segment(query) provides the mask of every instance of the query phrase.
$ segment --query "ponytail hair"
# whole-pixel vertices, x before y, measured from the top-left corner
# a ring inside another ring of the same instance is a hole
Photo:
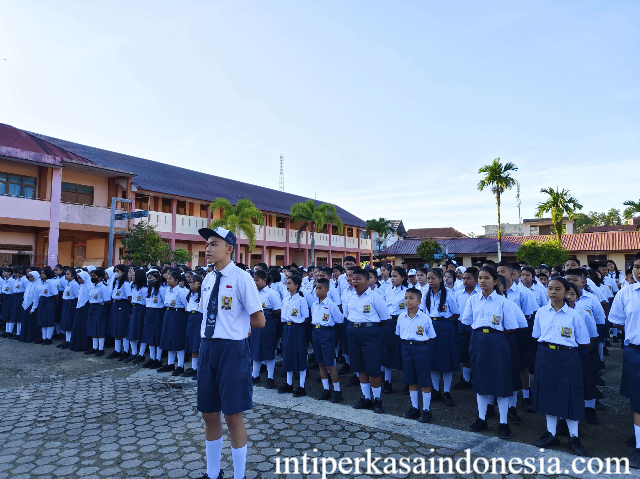
[[[120,272],[121,274],[118,280],[117,288],[122,288],[124,284],[127,280],[128,270],[127,266],[122,264],[119,264],[115,266],[114,271],[116,270]]]
[[[402,284],[405,288],[408,288],[407,273],[405,269],[400,266],[395,266],[392,271],[394,271],[398,273],[403,279]]]
[[[300,296],[304,298],[303,294],[300,290],[302,279],[299,275],[295,274],[292,274],[288,279],[292,281],[296,286],[297,288],[297,292]]]
[[[439,289],[440,299],[438,309],[439,312],[445,312],[445,308],[447,299],[447,289],[443,279],[443,275],[442,271],[438,268],[432,268],[427,271],[431,272],[437,276],[441,281]],[[431,308],[431,296],[434,295],[430,287],[430,290],[426,297],[426,308],[429,312]]]

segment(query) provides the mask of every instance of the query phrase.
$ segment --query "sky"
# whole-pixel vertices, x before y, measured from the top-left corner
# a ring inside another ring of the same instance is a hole
[[[629,178],[640,162],[640,1],[400,1],[179,1],[66,1],[0,0],[0,122],[30,131],[277,189],[279,181],[279,156],[284,155],[285,191],[335,203],[365,220],[380,217],[402,219],[406,228],[451,226],[465,233],[483,234],[483,225],[497,223],[495,200],[489,191],[477,192],[478,169],[498,157],[519,167],[514,176],[521,184],[522,218],[533,218],[544,186],[566,188],[582,203],[584,212],[623,208],[623,200],[639,200],[640,193]],[[515,188],[503,196],[502,222],[518,223]]]

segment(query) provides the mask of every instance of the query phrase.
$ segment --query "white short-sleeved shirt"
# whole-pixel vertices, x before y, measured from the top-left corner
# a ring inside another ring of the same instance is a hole
[[[4,280],[2,287],[2,294],[10,295],[14,294],[14,289],[15,279],[12,277],[9,278]]]
[[[246,272],[237,267],[234,262],[231,262],[220,271],[221,275],[218,296],[218,309],[213,338],[220,339],[243,340],[247,338],[250,331],[250,316],[262,309],[256,285],[252,277]],[[207,275],[202,284],[202,298],[200,302],[200,310],[204,316],[201,328],[201,337],[205,339],[205,331],[207,323],[207,311],[210,297],[215,284],[216,276],[215,271]]]
[[[612,291],[603,282],[598,288],[602,297],[604,297],[607,301],[612,298],[614,297],[614,295]]]
[[[443,306],[445,311],[440,311],[440,303],[441,291],[436,295],[434,295],[431,289],[422,298],[421,306],[422,310],[432,318],[437,317],[450,318],[454,315],[459,315],[460,313],[455,295],[451,290],[447,290],[445,303]],[[430,306],[427,311],[427,305],[426,300],[428,296],[430,302]]]
[[[464,288],[456,293],[455,294],[456,299],[458,306],[458,308],[461,313],[464,312],[465,307],[467,302],[470,297],[474,295],[481,294],[481,289],[476,285],[473,291],[469,294]],[[429,291],[427,289],[425,293]]]
[[[540,288],[538,283],[533,283],[531,288],[527,288],[522,282],[520,284],[522,289],[530,292],[538,308],[539,308],[545,305],[549,302],[547,290],[544,288]]]
[[[522,311],[526,315],[530,315],[539,309],[539,308],[532,293],[526,288],[517,286],[516,283],[512,283],[511,287],[506,291],[505,291],[507,299],[513,301]]]
[[[335,287],[331,286],[328,290],[328,297],[337,305],[342,305],[341,295],[340,294],[340,290]],[[302,290],[304,295],[307,300],[308,305],[309,309],[315,303],[317,296],[315,290],[315,283],[312,288],[306,291]]]
[[[603,277],[603,284],[609,289],[611,293],[616,294],[619,290],[616,280],[611,276],[608,274]]]
[[[406,310],[399,315],[396,327],[395,334],[404,340],[425,341],[436,337],[436,333],[433,327],[431,317],[418,309],[416,316],[412,319]]]
[[[602,294],[591,278],[587,277],[586,282],[587,280],[587,284],[591,290],[591,293],[595,295],[597,299],[601,302],[606,301],[606,298],[603,297]]]
[[[386,280],[380,279],[379,281],[380,285],[379,287],[382,292],[385,292],[387,289],[392,287],[391,277]]]
[[[67,283],[63,292],[62,300],[70,300],[77,299],[79,294],[80,286],[75,279],[72,281]]]
[[[576,302],[576,307],[584,310],[593,316],[596,324],[605,324],[606,320],[605,314],[601,304],[595,296],[591,293],[583,289],[580,297]]]
[[[277,292],[272,289],[266,287],[258,291],[259,297],[261,304],[263,310],[268,309],[275,311],[281,310],[282,302],[280,296]]]
[[[103,304],[111,300],[107,286],[101,280],[97,283],[92,283],[89,292],[89,304]]]
[[[45,297],[50,297],[58,295],[57,282],[55,279],[48,279],[43,282],[42,290],[41,291],[40,296]]]
[[[164,308],[165,288],[161,287],[158,290],[157,294],[154,295],[155,287],[147,287],[147,293],[145,296],[145,303],[147,308],[157,309]]]
[[[111,298],[116,301],[119,300],[125,300],[132,296],[130,284],[128,281],[123,282],[121,287],[118,286],[119,282],[119,278],[115,281],[114,281],[111,293]]]
[[[13,290],[14,294],[16,294],[25,293],[27,286],[29,282],[25,275],[21,277],[22,278],[16,279],[14,277],[14,283]]]
[[[189,292],[185,289],[178,286],[174,286],[176,287],[171,288],[165,293],[164,302],[165,307],[182,309],[186,309],[187,302],[186,297]]]
[[[63,292],[65,289],[68,283],[68,282],[65,277],[66,276],[59,276],[55,278],[57,282],[58,290],[58,292]]]
[[[383,297],[369,288],[367,288],[362,295],[358,295],[355,290],[348,298],[348,302],[343,304],[343,309],[346,318],[350,321],[355,323],[378,322],[389,320],[389,315],[387,306]]]
[[[617,294],[613,301],[609,315],[609,321],[614,324],[625,326],[625,345],[629,344],[640,345],[640,282],[628,285]]]
[[[536,315],[533,326],[532,337],[537,338],[539,342],[546,342],[571,347],[576,347],[580,344],[590,344],[589,334],[583,318],[579,313],[565,304],[559,311],[556,311],[550,303],[539,309]]]
[[[398,316],[406,310],[405,305],[405,295],[408,288],[402,285],[398,286],[392,286],[383,291],[382,293],[384,297],[388,310],[390,316]]]
[[[138,290],[134,283],[130,283],[131,299],[132,297],[131,303],[134,304],[146,305],[146,303],[148,288],[145,286]]]
[[[196,294],[198,293],[191,292],[190,297],[188,292],[186,296],[189,296],[185,309],[187,313],[195,312],[199,312],[200,310],[200,298],[201,294]]]
[[[493,291],[486,299],[482,293],[476,295],[472,295],[468,300],[464,311],[461,317],[461,322],[472,327],[472,329],[483,328],[489,327],[501,331],[518,329],[518,323],[512,308],[508,302],[509,300]]]
[[[318,297],[312,305],[311,310],[311,320],[312,324],[327,327],[332,327],[342,322],[343,317],[338,306],[328,297],[325,298],[321,303]]]
[[[285,296],[282,302],[281,315],[281,321],[284,322],[303,323],[309,316],[309,311],[307,299],[298,293],[291,295],[288,291],[286,296]]]
[[[587,328],[588,334],[590,338],[595,338],[599,337],[596,324],[594,319],[592,315],[588,313],[583,309],[582,309],[576,304],[573,309],[579,313],[585,322]]]
[[[512,301],[509,301],[507,304],[512,310],[518,324],[518,328],[522,329],[528,327],[528,323],[526,318],[524,314],[520,308]]]

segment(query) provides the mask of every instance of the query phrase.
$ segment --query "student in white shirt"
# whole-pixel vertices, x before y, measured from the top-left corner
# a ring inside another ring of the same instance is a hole
[[[471,368],[469,350],[470,339],[473,331],[470,326],[459,322],[458,324],[457,337],[459,360],[462,366],[463,375],[459,382],[451,386],[455,389],[466,389],[472,387],[471,380]],[[463,314],[468,300],[471,296],[482,293],[477,283],[478,279],[478,269],[474,267],[465,268],[462,279],[462,288],[455,295],[459,311]]]
[[[397,266],[393,268],[391,275],[391,282],[392,286],[386,289],[383,294],[388,309],[389,319],[385,322],[383,336],[382,359],[381,363],[384,370],[385,377],[382,393],[389,394],[393,392],[392,385],[392,370],[402,370],[402,360],[401,341],[399,336],[395,334],[398,316],[405,311],[405,294],[408,288],[407,279],[407,272],[401,267]]]

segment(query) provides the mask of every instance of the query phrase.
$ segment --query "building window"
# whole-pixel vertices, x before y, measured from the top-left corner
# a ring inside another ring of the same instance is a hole
[[[285,228],[285,219],[284,217],[276,216],[275,227],[278,228]]]
[[[148,210],[149,208],[149,197],[140,197],[136,196],[135,201],[135,209],[140,210]]]
[[[485,262],[487,258],[485,256],[481,257],[473,257],[472,255],[471,260],[473,266],[474,264],[474,266],[478,263],[483,263]]]
[[[200,217],[203,218],[207,218],[207,213],[209,209],[209,206],[205,204],[200,204]]]
[[[30,199],[35,199],[36,178],[27,176],[4,173],[0,173],[0,195],[5,195],[19,197],[24,197]]]
[[[182,215],[186,215],[186,202],[184,201],[177,201],[177,214]]]
[[[352,237],[354,236],[353,232],[353,228],[349,227],[347,229],[347,235],[348,237]]]
[[[61,186],[62,191],[61,194],[61,201],[65,203],[88,205],[93,205],[94,193],[94,188],[90,186],[68,183],[63,182]]]
[[[602,254],[600,255],[587,255],[587,265],[591,265],[595,263],[602,263],[602,264],[606,263],[607,259],[608,259],[606,254]]]
[[[162,212],[165,213],[172,213],[172,204],[171,199],[166,198],[162,198]]]

